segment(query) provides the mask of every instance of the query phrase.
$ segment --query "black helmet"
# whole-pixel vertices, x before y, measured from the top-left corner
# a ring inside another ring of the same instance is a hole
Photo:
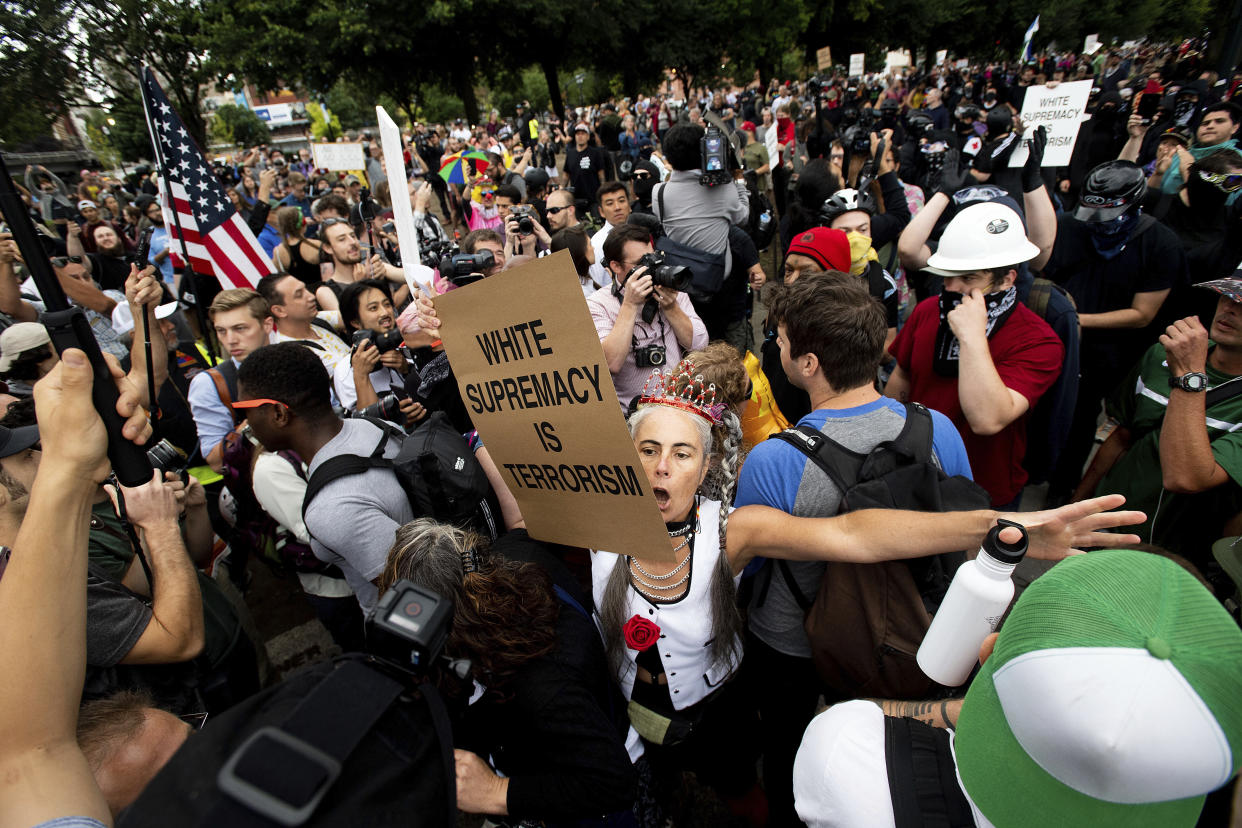
[[[995,138],[1012,131],[1013,125],[1012,111],[1006,106],[1001,103],[989,111],[986,120],[986,130],[988,138]]]
[[[976,122],[981,119],[982,113],[980,109],[976,104],[967,102],[958,105],[955,111],[955,116],[959,121],[969,117]]]
[[[829,226],[834,219],[850,211],[862,211],[874,216],[876,209],[875,200],[867,190],[858,190],[849,188],[837,191],[821,205],[819,214],[822,222]]]
[[[1107,222],[1119,217],[1141,202],[1147,192],[1147,181],[1142,169],[1130,161],[1115,160],[1103,163],[1090,170],[1080,193],[1075,216],[1082,221],[1097,223]]]
[[[916,140],[921,137],[928,131],[934,127],[934,122],[930,115],[924,110],[914,110],[909,112],[906,119],[907,129],[911,136]]]
[[[879,110],[883,113],[895,113],[899,108],[899,103],[893,98],[886,98],[880,103]]]

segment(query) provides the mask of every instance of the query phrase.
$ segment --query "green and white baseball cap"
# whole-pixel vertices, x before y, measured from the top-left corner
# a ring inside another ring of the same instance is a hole
[[[1195,825],[1207,793],[1225,784],[1238,770],[1242,747],[1242,631],[1225,610],[1196,579],[1172,560],[1143,552],[1115,549],[1064,560],[1026,589],[1003,628],[994,649],[966,695],[954,740],[959,776],[968,795],[993,826],[1113,826],[1165,828]]]

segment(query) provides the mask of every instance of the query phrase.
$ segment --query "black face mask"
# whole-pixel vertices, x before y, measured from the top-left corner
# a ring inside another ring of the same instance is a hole
[[[644,178],[634,178],[632,186],[636,198],[645,204],[650,204],[653,190],[657,180],[655,176],[649,176]]]

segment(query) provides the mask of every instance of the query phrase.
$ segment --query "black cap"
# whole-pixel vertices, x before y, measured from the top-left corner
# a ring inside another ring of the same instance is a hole
[[[1145,172],[1132,162],[1121,160],[1103,162],[1091,170],[1083,183],[1074,216],[1082,221],[1099,223],[1112,221],[1140,204],[1148,188]]]
[[[1027,551],[1028,545],[1028,537],[1025,527],[1018,523],[1004,519],[998,519],[997,524],[988,533],[983,542],[981,551],[1000,562],[1005,563],[1016,564],[1022,561]],[[1003,542],[999,537],[1001,531],[1006,528],[1017,528],[1021,533],[1020,539],[1014,543]]]
[[[39,431],[37,425],[14,428],[0,426],[0,458],[8,457],[30,448],[39,442]]]

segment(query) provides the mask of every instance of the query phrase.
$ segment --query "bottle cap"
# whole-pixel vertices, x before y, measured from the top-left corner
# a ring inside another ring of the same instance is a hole
[[[998,561],[1005,563],[1017,564],[1024,558],[1028,547],[1028,537],[1024,525],[1005,519],[998,519],[997,524],[987,534],[982,545],[982,550]],[[1017,542],[1011,543],[1002,542],[999,536],[1002,530],[1011,527],[1020,531],[1021,537]]]

